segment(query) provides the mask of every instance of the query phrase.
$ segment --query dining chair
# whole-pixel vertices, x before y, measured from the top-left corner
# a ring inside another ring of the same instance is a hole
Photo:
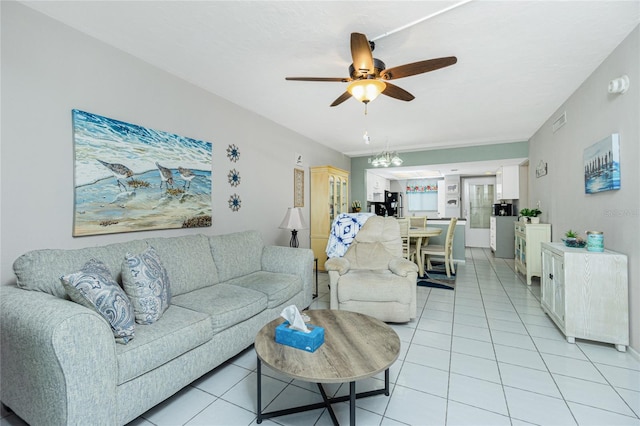
[[[431,256],[443,256],[444,258],[447,277],[451,277],[451,273],[455,273],[454,260],[452,255],[454,234],[457,221],[457,218],[451,218],[445,239],[445,245],[432,245],[430,244],[422,248],[420,254],[423,259],[423,263],[428,271],[432,269],[431,261]]]
[[[400,228],[400,234],[402,241],[402,249],[403,257],[416,263],[416,246],[410,243],[409,230],[410,224],[409,219],[405,218],[397,218]]]
[[[425,216],[413,216],[409,217],[411,227],[420,227],[422,228],[427,226],[427,217]]]

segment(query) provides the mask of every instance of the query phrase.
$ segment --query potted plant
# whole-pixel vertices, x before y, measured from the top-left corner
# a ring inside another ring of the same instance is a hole
[[[539,218],[538,216],[542,213],[541,210],[537,209],[538,208],[532,209],[524,208],[520,210],[520,216],[522,221],[528,223],[539,223]]]
[[[355,200],[352,202],[352,206],[353,212],[357,213],[361,211],[361,204],[359,200]]]
[[[584,239],[579,236],[576,232],[570,229],[571,230],[566,231],[565,233],[565,237],[563,240],[566,246],[571,247],[584,247],[585,243]]]

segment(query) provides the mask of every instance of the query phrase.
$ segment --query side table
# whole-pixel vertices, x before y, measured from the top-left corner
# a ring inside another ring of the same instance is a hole
[[[313,298],[317,298],[318,296],[318,257],[314,258],[315,266],[315,292],[312,296]]]

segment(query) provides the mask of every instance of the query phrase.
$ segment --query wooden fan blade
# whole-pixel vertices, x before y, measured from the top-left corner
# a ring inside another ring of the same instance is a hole
[[[346,91],[336,99],[330,106],[333,107],[338,105],[342,103],[348,99],[352,96],[348,91]]]
[[[456,63],[458,59],[454,56],[446,57],[427,60],[416,62],[395,67],[382,71],[380,75],[382,79],[389,80],[396,79],[432,71],[452,65]]]
[[[382,91],[382,94],[401,100],[406,101],[410,101],[415,98],[412,94],[401,88],[397,86],[387,82],[385,82],[386,86],[385,90]]]
[[[285,79],[289,81],[304,81],[327,82],[348,82],[352,80],[350,78],[346,78],[314,77],[286,77]]]
[[[365,76],[374,72],[374,63],[370,45],[366,35],[358,33],[351,33],[351,51],[353,63],[353,66],[356,72],[356,76]]]

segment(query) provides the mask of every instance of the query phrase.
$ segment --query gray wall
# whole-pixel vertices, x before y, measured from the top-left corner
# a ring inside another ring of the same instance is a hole
[[[603,230],[606,248],[626,254],[628,259],[631,336],[631,346],[640,353],[640,168],[638,164],[640,156],[640,31],[638,26],[627,38],[558,109],[530,140],[529,194],[529,205],[534,206],[540,200],[543,222],[552,223],[552,241],[559,241],[567,229],[579,230],[583,235],[586,230]],[[620,133],[621,189],[588,195],[584,192],[583,169],[583,150],[613,133]],[[608,94],[609,81],[626,73],[630,79],[630,88],[625,94]],[[564,110],[567,114],[567,123],[556,132],[552,132],[551,124]],[[548,175],[538,178],[534,175],[536,166],[541,160],[548,163]]]
[[[268,244],[288,245],[290,231],[278,229],[288,207],[293,205],[293,174],[295,153],[303,154],[305,174],[305,219],[309,220],[309,166],[330,164],[349,171],[349,158],[190,84],[17,3],[1,1],[1,131],[0,260],[2,285],[13,281],[12,262],[21,254],[31,249],[84,247],[155,236],[172,236],[194,233],[219,234],[256,228]],[[154,231],[75,238],[71,237],[73,220],[73,151],[71,111],[75,108],[151,128],[213,142],[212,180],[213,224],[212,228]],[[228,144],[236,144],[241,152],[241,161],[232,164],[225,155]],[[235,191],[242,197],[242,209],[234,214],[228,207],[227,200]],[[227,182],[227,174],[231,168],[239,169],[242,180],[239,187],[233,189]],[[299,232],[300,246],[309,247],[309,229]]]

